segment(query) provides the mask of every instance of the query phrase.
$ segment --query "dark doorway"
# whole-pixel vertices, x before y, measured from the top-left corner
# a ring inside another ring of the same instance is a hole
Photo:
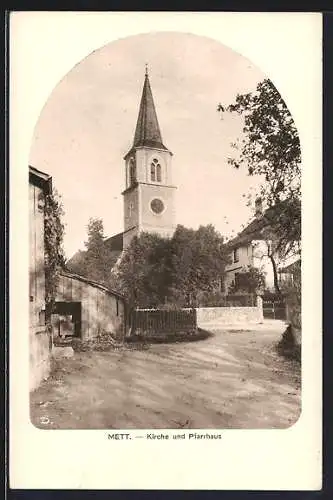
[[[74,337],[81,337],[81,302],[55,302],[55,308],[54,313],[58,315],[62,315],[64,316],[68,315],[72,316],[72,320],[74,325]]]

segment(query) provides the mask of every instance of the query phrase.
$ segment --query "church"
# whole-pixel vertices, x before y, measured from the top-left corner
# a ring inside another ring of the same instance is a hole
[[[138,235],[142,232],[156,233],[165,237],[172,236],[176,228],[175,217],[175,197],[176,187],[173,183],[172,168],[172,161],[173,153],[164,145],[159,125],[148,73],[146,69],[139,110],[132,147],[124,157],[124,170],[125,188],[122,193],[124,208],[124,231],[106,239],[105,244],[108,250],[111,267],[116,263],[123,250],[129,246],[133,237]],[[66,263],[69,269],[77,267],[85,252],[78,252]]]
[[[175,214],[174,197],[176,188],[172,181],[172,153],[163,143],[147,71],[146,71],[142,95],[132,148],[124,156],[126,180],[126,187],[122,194],[124,201],[124,222],[123,245],[126,249],[133,237],[143,231],[157,233],[163,236],[172,236],[175,228]]]

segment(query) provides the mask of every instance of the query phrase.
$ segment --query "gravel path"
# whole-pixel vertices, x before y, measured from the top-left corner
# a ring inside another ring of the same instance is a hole
[[[42,428],[63,429],[103,429],[224,428],[285,428],[296,422],[300,413],[300,366],[295,362],[284,359],[275,352],[275,344],[280,336],[273,330],[243,331],[224,331],[218,328],[212,330],[213,336],[203,341],[162,345],[153,345],[144,350],[125,350],[102,352],[76,352],[73,358],[61,360],[52,377],[41,385],[31,396],[31,419],[35,425]]]

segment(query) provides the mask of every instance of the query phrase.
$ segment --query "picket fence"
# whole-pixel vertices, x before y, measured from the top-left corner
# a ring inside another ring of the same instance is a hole
[[[140,336],[144,336],[161,335],[183,333],[193,333],[197,327],[197,314],[196,309],[163,310],[148,309],[135,309],[131,311],[130,324],[130,334],[134,334]]]

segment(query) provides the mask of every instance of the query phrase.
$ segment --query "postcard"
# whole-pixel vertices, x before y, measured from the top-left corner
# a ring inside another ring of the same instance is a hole
[[[319,490],[322,484],[321,311],[321,164],[322,120],[321,15],[301,13],[61,12],[14,12],[10,19],[10,487],[24,489],[182,489]]]

